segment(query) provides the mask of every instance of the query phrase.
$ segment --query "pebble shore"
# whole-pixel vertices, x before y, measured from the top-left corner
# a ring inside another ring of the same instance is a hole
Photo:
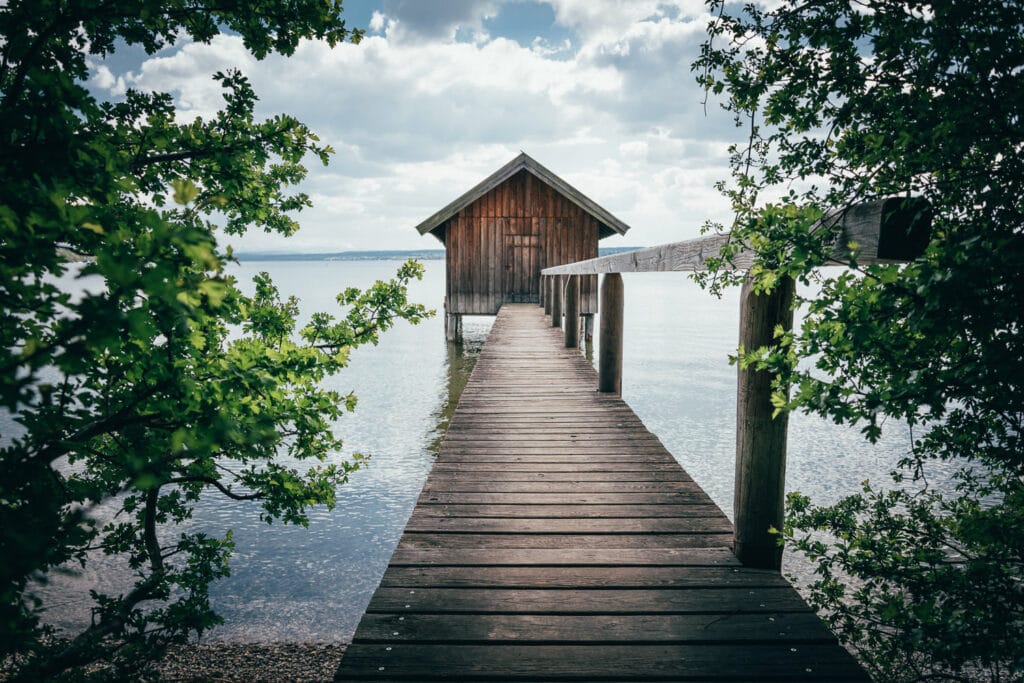
[[[316,683],[332,681],[346,646],[342,644],[280,642],[254,643],[207,642],[178,647],[169,651],[159,668],[159,680],[178,683],[221,682],[256,683],[287,682]]]

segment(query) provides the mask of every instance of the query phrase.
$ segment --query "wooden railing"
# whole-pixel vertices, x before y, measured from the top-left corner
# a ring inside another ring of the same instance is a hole
[[[745,566],[780,569],[782,551],[770,529],[782,527],[788,418],[784,412],[773,419],[771,376],[768,372],[739,368],[737,390],[736,470],[734,494],[734,552]],[[565,347],[579,346],[579,276],[605,273],[600,289],[599,312],[598,391],[621,394],[624,292],[621,272],[704,271],[708,257],[717,257],[728,235],[715,235],[552,267],[542,270],[542,303],[554,326],[561,326],[564,317]],[[919,198],[889,198],[855,206],[826,216],[814,229],[828,231],[834,236],[832,257],[835,265],[850,265],[850,243],[856,243],[856,262],[860,265],[907,262],[922,254],[929,238],[931,218],[928,203]],[[776,326],[792,330],[795,283],[786,277],[770,294],[756,294],[747,279],[741,288],[739,345],[748,350],[773,345]],[[754,253],[744,248],[733,257],[732,267],[746,270],[753,262]]]

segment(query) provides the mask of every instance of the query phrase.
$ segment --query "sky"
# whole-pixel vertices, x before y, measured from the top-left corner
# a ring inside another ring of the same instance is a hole
[[[728,176],[728,146],[743,135],[714,99],[707,103],[690,67],[706,37],[708,16],[701,0],[347,0],[344,15],[349,26],[367,30],[362,43],[334,46],[305,40],[293,56],[254,60],[236,36],[220,35],[209,44],[182,42],[151,56],[129,49],[93,64],[89,87],[102,98],[117,99],[128,88],[171,92],[183,120],[212,114],[223,103],[212,73],[236,67],[249,77],[259,97],[257,116],[292,113],[337,151],[327,169],[309,157],[309,177],[299,188],[309,194],[315,206],[296,215],[303,228],[290,239],[255,231],[228,240],[236,250],[248,252],[328,252],[358,250],[438,248],[439,241],[416,233],[415,226],[524,151],[630,226],[629,234],[602,240],[602,246],[646,246],[696,237],[705,220],[728,221],[728,203],[712,186]]]

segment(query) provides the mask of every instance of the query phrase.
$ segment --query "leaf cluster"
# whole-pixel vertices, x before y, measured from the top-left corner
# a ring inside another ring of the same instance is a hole
[[[758,252],[750,275],[758,288],[771,289],[783,275],[805,281],[816,289],[799,332],[781,335],[774,349],[743,350],[743,362],[776,373],[774,404],[778,410],[803,410],[860,429],[870,443],[880,439],[887,424],[910,426],[911,438],[890,490],[871,488],[831,506],[816,507],[802,498],[792,498],[787,541],[816,560],[821,577],[814,594],[817,605],[843,617],[833,622],[883,680],[969,677],[981,671],[1014,680],[1024,675],[1024,646],[1016,634],[1024,611],[1024,598],[1015,587],[1024,578],[1018,540],[1024,453],[1024,343],[1019,316],[1024,307],[1024,122],[1019,104],[1024,94],[1024,5],[1014,0],[968,3],[926,0],[831,0],[734,6],[715,0],[708,40],[694,68],[710,95],[721,94],[747,141],[732,148],[733,182],[720,184],[736,211],[730,241],[704,282],[715,288],[739,279],[729,259],[744,244]],[[925,197],[932,210],[932,236],[924,255],[905,265],[860,265],[852,243],[844,271],[823,270],[834,235],[817,228],[816,217],[865,201],[896,195]]]
[[[149,54],[184,38],[206,42],[225,30],[236,33],[256,57],[294,51],[300,39],[358,40],[362,33],[346,28],[338,0],[207,2],[203,0],[74,2],[13,0],[0,7],[0,370],[0,411],[17,426],[0,440],[0,656],[14,662],[17,680],[125,679],[139,677],[166,645],[205,631],[221,621],[208,604],[209,584],[228,574],[232,540],[185,529],[200,495],[258,501],[264,520],[306,524],[309,505],[334,505],[336,488],[363,463],[362,455],[340,462],[333,425],[357,400],[325,388],[322,380],[347,366],[349,349],[373,342],[399,319],[417,322],[432,313],[406,299],[406,286],[423,268],[411,261],[391,281],[339,294],[340,313],[316,313],[310,326],[297,331],[298,301],[282,296],[265,273],[256,278],[254,295],[245,295],[226,268],[232,255],[216,243],[217,229],[236,236],[255,228],[288,235],[299,227],[292,214],[310,204],[306,195],[293,189],[305,176],[307,155],[325,164],[333,151],[300,121],[285,114],[258,121],[254,115],[256,96],[244,75],[234,71],[212,75],[223,91],[223,109],[208,118],[183,121],[167,93],[129,91],[119,102],[97,102],[82,85],[92,59],[105,57],[121,44],[141,45]],[[91,626],[56,639],[42,620],[46,608],[32,588],[54,572],[87,563],[99,552],[121,559],[135,579],[118,594],[96,594]]]

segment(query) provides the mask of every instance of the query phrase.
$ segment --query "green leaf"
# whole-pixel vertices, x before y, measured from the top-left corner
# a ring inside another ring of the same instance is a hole
[[[189,179],[176,178],[170,182],[173,190],[173,198],[176,203],[182,205],[186,205],[194,201],[199,194],[199,190],[193,182]]]

